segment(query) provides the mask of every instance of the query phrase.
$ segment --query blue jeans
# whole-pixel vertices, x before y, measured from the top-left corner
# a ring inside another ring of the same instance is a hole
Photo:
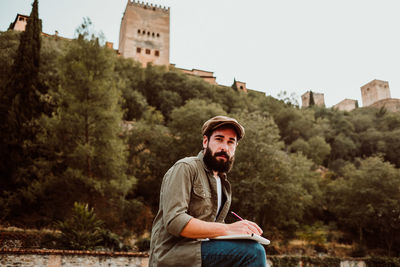
[[[215,266],[221,267],[226,266],[232,267],[236,266],[240,267],[244,266],[265,267],[266,265],[266,256],[265,251],[262,245],[255,241],[251,240],[210,240],[208,241],[202,241],[201,248],[202,266],[208,267]]]

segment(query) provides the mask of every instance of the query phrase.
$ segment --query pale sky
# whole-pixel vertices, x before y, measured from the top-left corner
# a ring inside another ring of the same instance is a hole
[[[324,93],[326,106],[330,107],[346,98],[357,99],[362,107],[360,87],[374,79],[389,81],[392,98],[400,98],[400,0],[246,0],[152,0],[148,3],[170,7],[171,22],[170,61],[178,67],[190,69],[195,68],[214,72],[219,84],[231,86],[233,79],[246,82],[248,88],[264,92],[275,97],[282,91],[296,94],[301,105],[300,96],[309,89],[315,92]],[[108,41],[114,42],[114,48],[118,48],[120,22],[128,0],[39,0],[39,15],[43,23],[43,31],[53,35],[56,29],[61,36],[72,38],[76,29],[82,22],[84,17],[89,17],[98,31],[102,31]],[[17,13],[29,15],[33,0],[0,0],[0,31],[5,31],[14,20]]]

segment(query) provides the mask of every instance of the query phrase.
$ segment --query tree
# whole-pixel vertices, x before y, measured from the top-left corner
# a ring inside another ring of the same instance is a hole
[[[58,222],[57,227],[61,232],[61,239],[62,241],[68,249],[84,250],[93,249],[103,241],[102,234],[104,224],[101,220],[97,218],[93,208],[89,209],[88,204],[84,204],[75,202],[72,212],[71,217],[62,222]]]
[[[171,121],[168,125],[172,133],[176,137],[174,149],[170,151],[176,153],[176,160],[182,157],[196,155],[202,148],[202,141],[201,128],[204,122],[217,115],[226,115],[226,112],[221,107],[221,106],[215,103],[210,103],[204,100],[194,99],[188,101],[184,106],[174,109],[171,114]]]
[[[279,128],[281,137],[285,144],[289,145],[297,139],[301,137],[305,140],[307,140],[315,134],[314,130],[316,123],[314,120],[314,114],[312,109],[308,109],[304,110],[297,109],[287,106],[280,110],[274,115],[274,119]]]
[[[236,91],[238,91],[238,88],[237,83],[235,78],[234,77],[234,81],[231,87],[233,89]]]
[[[370,243],[378,244],[380,240],[386,244],[389,254],[394,243],[400,244],[400,238],[395,234],[399,232],[400,218],[400,175],[399,170],[394,168],[394,166],[384,161],[378,157],[372,157],[360,160],[357,167],[351,164],[347,165],[344,169],[344,177],[335,181],[331,186],[330,201],[330,209],[334,212],[341,223],[343,228],[350,232],[354,230],[358,231],[358,240],[361,244],[366,243],[365,239],[369,237],[375,241]]]
[[[308,141],[310,150],[308,151],[307,156],[310,159],[318,165],[321,165],[330,153],[331,149],[330,145],[326,142],[324,138],[320,136],[312,136]]]
[[[310,91],[309,108],[310,107],[311,107],[315,105],[315,103],[314,96],[312,91]]]
[[[124,120],[132,121],[133,120],[140,120],[142,116],[144,111],[147,109],[148,103],[146,99],[143,94],[139,90],[139,85],[142,81],[144,71],[139,62],[135,62],[131,59],[128,59],[120,57],[113,59],[115,60],[114,69],[114,78],[116,81],[116,85],[118,89],[122,92],[122,102],[121,104],[124,111]]]
[[[247,218],[255,221],[264,229],[269,229],[271,235],[275,234],[272,229],[278,229],[292,235],[303,219],[306,210],[313,205],[317,205],[318,186],[315,173],[311,172],[312,162],[299,155],[290,155],[282,151],[283,143],[279,141],[278,129],[271,117],[264,116],[258,112],[248,113],[243,113],[233,116],[245,126],[246,134],[237,147],[235,164],[229,176],[232,184],[233,198],[233,208],[237,210]]]
[[[116,86],[113,77],[113,67],[112,52],[108,49],[100,46],[98,39],[88,36],[88,32],[82,32],[76,40],[72,41],[66,53],[60,60],[60,84],[57,90],[51,92],[52,97],[59,107],[51,116],[44,116],[41,122],[44,131],[41,137],[47,156],[40,159],[36,163],[40,168],[41,185],[50,188],[61,186],[67,192],[62,192],[58,195],[53,195],[52,203],[48,203],[50,212],[57,212],[57,207],[61,212],[54,214],[56,218],[63,217],[62,211],[75,201],[87,202],[98,210],[100,216],[109,224],[119,218],[127,192],[131,189],[135,181],[133,177],[127,175],[127,146],[121,136],[122,132],[121,123],[123,114],[120,107],[120,92],[116,90]],[[41,188],[37,193],[36,201],[44,201],[44,196],[41,192],[50,190]]]
[[[1,152],[0,157],[0,186],[2,189],[0,196],[9,190],[14,193],[19,188],[26,186],[33,178],[30,170],[32,162],[37,155],[35,149],[36,136],[38,127],[35,120],[40,116],[43,110],[43,105],[41,100],[42,90],[39,79],[40,52],[41,42],[40,36],[41,32],[41,22],[38,15],[38,0],[34,0],[32,6],[32,10],[27,23],[26,29],[20,36],[20,40],[17,52],[15,56],[10,77],[6,83],[1,84],[0,125],[1,139],[0,148]]]
[[[155,214],[157,210],[159,202],[159,194],[162,178],[166,172],[176,160],[173,152],[174,136],[171,134],[170,129],[163,125],[162,115],[153,109],[148,109],[144,114],[143,118],[134,124],[128,135],[128,139],[130,150],[128,161],[129,163],[129,173],[138,179],[137,187],[128,194],[128,198],[135,198],[142,199],[146,206],[150,208]],[[152,218],[148,218],[151,222]]]
[[[296,93],[291,93],[289,97],[288,93],[285,91],[281,91],[278,95],[278,99],[279,99],[285,103],[286,105],[294,107],[298,107],[299,106],[298,101],[298,95],[297,97]]]

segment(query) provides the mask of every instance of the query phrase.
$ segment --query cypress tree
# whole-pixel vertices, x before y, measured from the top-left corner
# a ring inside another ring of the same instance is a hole
[[[28,122],[40,112],[39,89],[39,75],[40,55],[41,39],[40,41],[41,27],[41,21],[39,20],[38,9],[38,0],[34,0],[31,13],[28,20],[25,31],[21,33],[20,42],[14,63],[13,70],[13,74],[7,86],[10,106],[15,115],[15,122],[20,128],[24,123]]]
[[[310,95],[309,104],[310,107],[315,105],[314,96],[313,98],[313,93],[314,92],[310,91]]]
[[[34,142],[35,134],[34,119],[40,115],[41,109],[39,85],[39,74],[41,38],[41,23],[38,12],[38,0],[34,0],[25,31],[20,34],[20,41],[12,69],[12,74],[10,78],[1,89],[0,120],[1,140],[0,146],[1,150],[0,159],[0,187],[4,190],[10,189],[14,191],[17,184],[23,183],[16,173],[19,168],[23,168],[29,165],[32,151],[28,151],[27,147]]]
[[[235,78],[234,77],[234,81],[231,87],[233,89],[236,91],[238,91],[237,83]]]

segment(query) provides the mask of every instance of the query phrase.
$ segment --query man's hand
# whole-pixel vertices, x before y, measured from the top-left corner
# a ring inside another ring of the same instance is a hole
[[[251,234],[253,233],[257,235],[261,235],[263,232],[261,228],[255,223],[247,220],[243,220],[231,224],[227,224],[227,231],[226,235],[246,234]]]

